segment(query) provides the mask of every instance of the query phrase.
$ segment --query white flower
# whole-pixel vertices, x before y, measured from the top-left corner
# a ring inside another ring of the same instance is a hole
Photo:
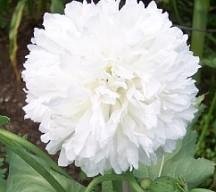
[[[47,150],[51,155],[60,150],[59,165],[64,166],[74,162],[86,172],[88,176],[93,176],[110,169],[118,173],[134,168],[137,169],[140,163],[147,164],[154,162],[157,158],[158,151],[171,152],[175,147],[176,141],[185,135],[187,125],[192,119],[196,110],[193,104],[196,96],[197,90],[191,77],[197,71],[199,59],[193,56],[186,42],[188,37],[177,27],[172,27],[172,23],[168,18],[168,14],[157,8],[155,2],[151,2],[146,9],[142,3],[137,4],[135,0],[128,0],[123,8],[119,12],[119,3],[112,0],[102,0],[97,5],[84,3],[84,4],[74,1],[66,5],[64,15],[46,13],[44,17],[44,29],[35,29],[32,43],[29,47],[30,53],[24,66],[23,76],[27,89],[27,104],[24,108],[26,117],[40,123],[40,130],[43,134],[41,138],[43,142],[47,142]]]

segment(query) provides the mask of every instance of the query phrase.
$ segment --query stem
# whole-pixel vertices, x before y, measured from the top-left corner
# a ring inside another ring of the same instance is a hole
[[[193,31],[192,36],[192,41],[191,48],[194,53],[198,56],[202,57],[204,48],[205,32],[203,31],[206,31],[207,23],[208,12],[210,4],[209,0],[195,0],[194,3],[195,3],[194,6],[193,20],[193,24],[192,28],[195,29],[202,30],[202,32],[200,31]]]
[[[35,154],[45,160],[49,164],[52,169],[61,174],[67,177],[67,178],[71,178],[70,177],[64,170],[59,167],[58,166],[47,154],[42,151],[37,147],[31,143],[24,139],[10,132],[3,129],[0,129],[0,135],[8,139],[6,140],[14,141],[16,142],[29,151]]]
[[[0,135],[0,142],[1,142],[8,147],[21,158],[30,166],[44,178],[53,188],[56,192],[66,192],[65,190],[59,183],[47,170],[43,168],[43,166],[39,163],[26,152],[25,149],[22,148],[22,146],[13,141],[8,140],[3,136]]]
[[[117,191],[122,191],[123,189],[122,190],[123,186],[123,183],[119,181],[115,181],[111,182],[113,183],[113,188]]]
[[[176,18],[179,24],[182,24],[183,23],[178,9],[177,2],[176,0],[172,0],[171,3],[173,7]]]
[[[194,0],[194,4],[193,19],[193,23],[192,28],[195,29],[197,29],[192,32],[191,49],[195,55],[200,56],[198,57],[202,58],[204,49],[205,33],[207,26],[207,22],[208,12],[210,4],[210,0]],[[197,74],[195,78],[196,78],[199,83],[200,80],[200,74]],[[198,31],[199,30],[201,31]]]
[[[129,173],[127,176],[127,179],[131,188],[132,189],[136,192],[144,192],[144,191],[141,187],[137,182],[135,178],[132,174]]]
[[[108,174],[109,175],[100,176],[93,179],[85,190],[84,192],[92,192],[92,191],[95,187],[97,185],[105,181],[111,181],[109,180],[115,181],[120,180],[124,180],[128,181],[129,184],[132,189],[136,192],[144,192],[142,188],[139,185],[133,175],[129,174],[122,175]]]
[[[121,175],[107,174],[109,175],[99,176],[93,179],[87,187],[84,192],[92,192],[92,191],[95,187],[96,186],[101,183],[105,181],[116,180],[123,180],[125,179],[123,175]]]
[[[165,159],[164,155],[163,154],[162,158],[159,172],[158,177],[160,177],[162,173]]]
[[[203,123],[203,128],[197,144],[197,151],[200,148],[203,141],[205,138],[207,130],[208,132],[208,127],[210,122],[212,118],[212,114],[215,106],[216,106],[216,91],[215,93],[212,101],[208,112],[204,117],[203,121],[201,122],[201,126]]]

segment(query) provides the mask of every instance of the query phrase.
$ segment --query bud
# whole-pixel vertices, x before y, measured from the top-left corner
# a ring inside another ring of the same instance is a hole
[[[141,187],[145,190],[149,189],[151,185],[152,181],[150,178],[143,178],[140,184],[141,184]]]

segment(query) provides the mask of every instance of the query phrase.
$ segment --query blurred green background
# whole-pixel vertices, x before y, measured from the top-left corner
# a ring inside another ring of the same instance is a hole
[[[21,109],[24,104],[25,95],[23,91],[24,85],[20,77],[20,72],[24,69],[22,65],[28,52],[27,47],[32,36],[34,27],[41,27],[42,19],[44,12],[62,13],[64,8],[64,4],[71,1],[65,0],[0,0],[0,114],[6,115],[10,117],[12,121],[8,129],[19,134],[24,135],[34,143],[40,146],[43,146],[39,139],[40,134],[37,130],[36,125],[27,120],[23,120],[24,113]],[[200,100],[202,100],[202,104],[200,107],[199,117],[194,121],[193,126],[199,133],[197,149],[197,157],[202,156],[216,162],[216,0],[157,0],[158,7],[168,11],[174,26],[181,28],[185,33],[189,35],[189,43],[194,54],[200,57],[200,63],[202,67],[199,72],[195,77],[200,91]],[[216,174],[206,185],[213,189],[216,189]],[[150,1],[148,0],[142,0],[147,5]],[[125,2],[121,1],[121,7]],[[71,171],[76,173],[76,170]]]

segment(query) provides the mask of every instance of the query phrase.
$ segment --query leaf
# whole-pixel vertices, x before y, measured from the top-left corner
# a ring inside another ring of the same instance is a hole
[[[10,25],[9,38],[9,54],[10,58],[14,73],[15,73],[17,81],[18,80],[20,80],[19,71],[18,73],[17,65],[17,61],[16,59],[18,46],[17,43],[17,39],[18,29],[20,25],[21,21],[25,6],[26,2],[26,0],[20,0],[17,5],[13,13]]]
[[[50,156],[44,152],[39,148],[25,139],[10,132],[6,130],[2,129],[0,129],[0,142],[7,146],[7,147],[13,151],[15,150],[16,154],[19,150],[19,153],[27,153],[23,150],[28,150],[27,155],[29,152],[34,155],[41,158],[45,161],[46,161],[49,166],[56,171],[67,177],[71,177],[66,173],[66,171],[59,167],[56,162],[54,162]]]
[[[0,12],[1,14],[3,10],[4,11],[7,7],[8,3],[8,0],[0,0]]]
[[[0,126],[8,124],[10,120],[8,117],[4,116],[1,116],[0,114]]]
[[[62,0],[51,0],[51,4],[50,8],[51,12],[58,13],[63,13],[64,9],[64,1]]]
[[[212,192],[214,191],[206,189],[200,188],[195,188],[197,189],[193,189],[189,192]]]
[[[27,164],[18,156],[15,154],[11,152],[9,152],[9,174],[7,182],[7,188],[6,192],[37,192],[56,192],[47,181],[32,168]],[[84,187],[75,181],[67,178],[64,176],[56,172],[49,168],[49,166],[46,162],[39,158],[34,156],[34,158],[38,160],[44,167],[44,169],[46,169],[60,182],[67,192],[80,192],[84,190]]]
[[[5,176],[5,170],[1,169],[0,170],[0,192],[5,192],[6,190],[6,182],[4,178]],[[0,169],[3,165],[3,159],[0,159]]]
[[[0,170],[0,179],[3,178],[4,178],[5,170],[1,169]],[[3,165],[3,161],[5,160],[1,159],[0,160],[0,169]]]
[[[216,57],[214,56],[209,56],[211,57],[202,60],[203,63],[207,66],[212,68],[216,68]]]
[[[2,28],[6,27],[7,23],[6,18],[5,20],[5,15],[7,15],[7,11],[8,11],[7,7],[8,3],[8,0],[0,0],[0,28]]]
[[[162,159],[161,159],[158,161],[159,162],[150,166],[140,165],[140,168],[138,170],[134,170],[134,175],[139,178],[144,179],[142,178],[147,178],[156,179],[159,175],[160,170],[162,162]],[[176,145],[176,149],[171,153],[169,153],[165,154],[165,155],[164,159],[165,163],[170,159],[172,159],[181,149],[182,145],[182,141],[180,140],[179,140]]]
[[[196,143],[197,134],[196,131],[192,131],[191,129],[188,129],[188,131],[182,142],[181,148],[180,149],[172,159],[173,160],[178,160],[184,157],[193,157],[195,153]]]
[[[0,192],[6,192],[6,184],[5,180],[4,180],[0,178]]]
[[[177,181],[176,179],[168,177],[161,177],[157,178],[155,181],[154,180],[151,184],[149,188],[151,192],[180,192]]]
[[[162,167],[161,176],[167,176],[175,178],[181,177],[186,181],[190,188],[198,186],[200,184],[206,179],[213,174],[214,170],[214,163],[205,159],[195,159],[193,158],[195,151],[196,143],[196,139],[197,135],[195,131],[188,130],[187,134],[183,140],[180,148],[176,148],[178,149],[173,153],[174,155],[170,154],[166,155],[165,158],[164,164]],[[143,166],[138,170],[134,172],[135,174],[138,178],[149,177],[153,179],[157,178],[160,171],[161,165],[161,161],[156,164],[157,165],[149,166]]]
[[[138,170],[134,170],[134,172],[133,172],[136,177],[141,179],[146,178],[156,179],[158,177],[160,168],[160,163],[157,163],[157,164],[150,166],[140,165],[139,169]]]
[[[195,187],[199,185],[206,179],[213,174],[214,170],[214,163],[205,159],[194,159],[191,157],[187,157],[189,158],[184,158],[180,159],[177,161],[169,161],[164,168],[162,175],[164,175],[177,178],[178,177],[182,177],[186,181],[190,188],[191,187]]]

